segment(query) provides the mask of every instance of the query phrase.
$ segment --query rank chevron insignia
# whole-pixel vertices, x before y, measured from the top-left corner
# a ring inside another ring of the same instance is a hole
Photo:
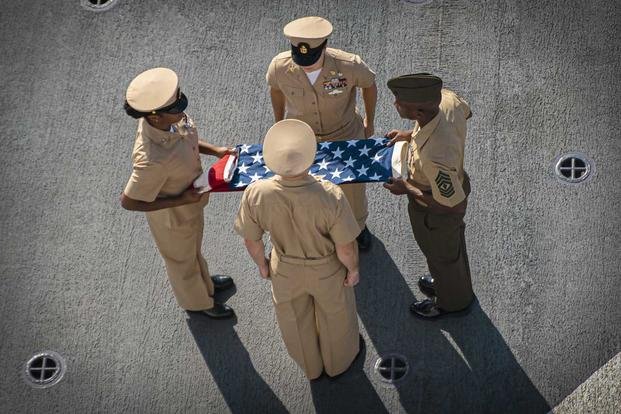
[[[442,171],[438,171],[435,181],[437,185],[441,195],[446,198],[450,198],[455,193],[453,185],[450,176],[446,173]]]

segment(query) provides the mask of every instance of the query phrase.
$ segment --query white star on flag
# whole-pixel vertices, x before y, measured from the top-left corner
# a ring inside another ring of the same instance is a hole
[[[257,181],[262,178],[263,178],[262,176],[256,173],[253,175],[249,177],[252,179],[251,183]]]
[[[348,143],[347,148],[352,147],[350,146],[356,147],[356,142],[357,144],[358,140],[347,140],[349,141],[345,141]]]
[[[379,138],[369,138],[375,141],[376,143],[375,145],[383,144],[386,139],[387,138],[381,137],[377,137]]]
[[[354,164],[355,160],[350,156],[348,160],[342,160],[344,161],[346,166],[349,167],[354,168]]]
[[[321,142],[320,145],[320,149],[328,149],[330,148],[330,144],[332,143],[328,142]]]
[[[266,166],[268,165],[264,165],[263,167],[265,170],[265,174],[269,173],[270,172],[272,171]]]
[[[250,150],[251,146],[252,145],[242,144],[240,149],[240,153],[242,154],[245,153],[249,153],[249,148]]]
[[[364,155],[368,156],[368,152],[372,149],[367,147],[365,144],[363,147],[359,149],[359,151],[360,155]]]
[[[334,156],[334,158],[340,158],[343,152],[343,151],[337,148],[334,152],[333,150],[332,153]]]
[[[374,158],[373,156],[373,160],[372,163],[376,163],[374,162],[380,163],[380,162],[382,158],[382,154],[381,156],[378,152],[378,154],[375,154]]]
[[[340,176],[343,172],[344,171],[339,171],[338,167],[337,169],[336,167],[335,171],[329,173],[332,175],[332,178],[340,178]]]
[[[381,176],[376,173],[374,175],[369,177],[370,180],[376,180],[376,181],[382,178],[381,177]]]
[[[242,187],[246,186],[246,182],[245,184],[241,179],[235,186],[236,187]]]
[[[329,165],[332,162],[327,162],[324,157],[324,159],[321,161],[322,162],[315,164],[319,166],[319,170],[323,169],[327,170]]]
[[[261,154],[258,151],[256,154],[252,156],[252,160],[253,159],[255,163],[261,163],[262,158],[263,158]]]
[[[360,169],[357,169],[359,176],[363,176],[361,175],[367,176],[367,174],[366,173],[369,168],[364,166],[364,164],[363,164]]]
[[[354,177],[350,176],[347,177],[342,180],[345,182],[349,182],[354,180]]]
[[[249,166],[246,166],[243,162],[241,166],[238,166],[238,169],[241,173],[246,174],[247,174],[247,169],[248,171]]]

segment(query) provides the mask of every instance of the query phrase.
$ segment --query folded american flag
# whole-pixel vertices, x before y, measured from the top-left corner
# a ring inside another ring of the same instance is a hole
[[[386,182],[389,178],[406,176],[407,143],[399,142],[390,147],[385,146],[389,139],[382,137],[374,137],[367,139],[354,139],[346,141],[328,141],[319,143],[314,163],[310,169],[310,173],[317,177],[338,184],[374,182]],[[244,144],[236,146],[237,154],[225,156],[195,180],[194,187],[200,188],[202,192],[210,191],[217,192],[240,191],[253,182],[270,177],[274,175],[264,163],[262,155],[262,145],[258,144],[251,145]]]

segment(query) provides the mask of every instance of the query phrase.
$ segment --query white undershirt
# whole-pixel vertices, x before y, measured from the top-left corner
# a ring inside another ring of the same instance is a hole
[[[321,68],[317,70],[312,72],[305,72],[309,80],[311,85],[313,85],[317,79],[322,69]]]

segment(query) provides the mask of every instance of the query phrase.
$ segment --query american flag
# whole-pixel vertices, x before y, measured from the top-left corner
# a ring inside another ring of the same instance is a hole
[[[390,147],[385,146],[389,139],[382,137],[374,137],[367,139],[355,139],[344,141],[327,141],[318,143],[316,156],[313,164],[310,169],[310,173],[316,177],[330,181],[336,184],[373,182],[384,182],[393,177],[399,177],[405,175],[403,169],[406,163],[404,158],[405,148],[402,142]],[[261,144],[243,144],[236,146],[238,157],[236,161],[236,168],[232,168],[227,179],[214,181],[209,179],[210,189],[204,190],[213,192],[242,190],[253,182],[275,175],[264,163]],[[205,181],[199,178],[194,186],[206,188]],[[215,164],[205,175],[214,177],[218,175],[214,169]],[[223,159],[220,164],[224,167],[225,163]]]

